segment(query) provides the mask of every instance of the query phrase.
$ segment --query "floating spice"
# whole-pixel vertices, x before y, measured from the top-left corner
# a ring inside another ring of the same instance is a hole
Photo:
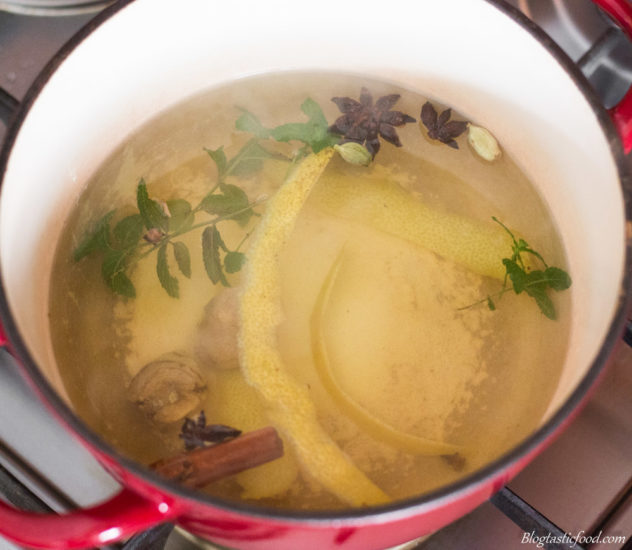
[[[471,124],[470,123],[468,130],[468,141],[475,152],[482,158],[487,161],[491,162],[497,159],[501,156],[501,149],[495,137],[485,128]]]
[[[214,444],[223,442],[241,435],[241,431],[231,427],[220,424],[215,424],[207,425],[204,411],[202,410],[196,420],[190,418],[186,418],[181,429],[179,436],[184,442],[186,451],[207,446],[209,443]]]
[[[372,156],[366,147],[356,142],[347,142],[340,145],[334,145],[334,150],[347,162],[354,165],[368,166],[372,160]]]
[[[400,98],[400,94],[391,94],[383,96],[373,103],[372,95],[367,88],[362,87],[359,100],[355,100],[349,97],[333,97],[332,100],[343,114],[329,127],[329,131],[343,136],[343,142],[354,142],[365,145],[372,157],[376,155],[380,148],[380,137],[398,147],[402,145],[395,129],[407,123],[415,122],[414,118],[399,111],[390,110]]]
[[[437,140],[455,149],[460,149],[455,139],[462,134],[467,129],[468,121],[460,121],[450,120],[451,114],[451,109],[449,108],[443,111],[439,114],[435,108],[430,102],[426,102],[422,107],[421,112],[421,121],[428,131],[428,137],[434,140]]]
[[[158,461],[150,466],[158,473],[164,477],[178,482],[188,487],[199,488],[218,480],[283,457],[283,444],[274,427],[266,427],[261,429],[247,433],[223,444],[209,447],[189,449],[184,453]]]

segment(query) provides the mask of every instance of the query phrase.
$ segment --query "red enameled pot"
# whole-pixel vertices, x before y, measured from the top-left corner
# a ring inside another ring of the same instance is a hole
[[[36,548],[75,548],[103,545],[168,520],[202,537],[228,547],[261,550],[345,548],[363,550],[386,548],[430,533],[472,510],[508,482],[571,421],[594,387],[624,328],[630,284],[630,177],[623,152],[632,149],[632,93],[609,114],[602,106],[577,68],[546,35],[502,0],[391,0],[387,9],[372,2],[322,0],[317,4],[295,3],[290,10],[281,0],[234,2],[203,0],[121,0],[103,12],[66,45],[35,82],[13,119],[0,160],[0,313],[8,346],[39,395],[59,421],[80,439],[124,488],[108,502],[61,516],[30,514],[0,503],[0,534],[18,544]],[[570,346],[553,402],[539,429],[511,451],[462,480],[422,496],[384,506],[335,512],[287,512],[226,503],[166,481],[119,453],[86,426],[65,400],[51,352],[46,303],[53,249],[69,206],[93,171],[129,133],[158,112],[199,91],[249,75],[286,70],[350,72],[390,81],[451,105],[472,120],[482,120],[535,183],[551,210],[563,238],[573,279]],[[632,8],[626,0],[594,0],[631,35]]]

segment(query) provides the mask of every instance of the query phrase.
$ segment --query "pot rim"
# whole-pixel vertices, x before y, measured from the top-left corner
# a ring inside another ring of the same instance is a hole
[[[171,496],[207,505],[228,512],[271,520],[318,524],[347,520],[356,523],[377,518],[388,519],[420,513],[426,509],[445,505],[500,479],[503,486],[509,479],[502,476],[526,456],[540,451],[587,400],[615,347],[619,343],[632,299],[632,244],[629,237],[626,242],[624,272],[621,287],[621,296],[601,348],[581,381],[555,414],[522,442],[485,466],[455,482],[420,496],[396,501],[392,504],[355,509],[303,511],[275,509],[228,501],[187,488],[159,476],[146,467],[125,456],[95,432],[76,415],[52,387],[33,359],[12,318],[3,281],[0,276],[0,320],[10,343],[10,349],[40,394],[63,422],[91,448],[103,454],[137,478],[158,488]],[[632,221],[632,176],[630,164],[623,152],[619,136],[609,115],[584,75],[563,50],[539,27],[505,0],[483,0],[505,14],[542,44],[574,82],[592,109],[607,140],[617,169],[625,204],[625,215],[628,226]],[[135,0],[120,0],[94,17],[59,50],[43,69],[28,90],[7,130],[0,154],[0,193],[2,188],[12,148],[31,107],[53,74],[65,59],[97,28]],[[501,489],[497,483],[492,491]]]

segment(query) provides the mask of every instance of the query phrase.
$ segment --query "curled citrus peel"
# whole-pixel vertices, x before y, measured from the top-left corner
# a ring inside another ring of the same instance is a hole
[[[333,399],[337,406],[368,434],[374,438],[390,445],[399,450],[414,454],[432,456],[453,454],[461,450],[457,446],[419,437],[397,430],[373,415],[349,396],[336,380],[332,372],[323,334],[324,314],[332,292],[343,258],[344,249],[333,264],[319,292],[310,322],[311,340],[316,370],[325,389]]]
[[[304,159],[269,201],[265,213],[252,238],[248,261],[245,268],[243,288],[239,305],[241,324],[239,336],[241,369],[247,382],[258,390],[265,402],[269,418],[291,443],[304,470],[325,488],[345,502],[355,506],[383,504],[390,501],[389,497],[355,466],[318,423],[317,412],[306,387],[300,384],[286,372],[277,346],[277,328],[282,319],[279,255],[292,232],[298,215],[309,194],[328,164],[334,152],[331,147]]]
[[[358,177],[327,174],[323,178],[310,200],[318,209],[336,217],[364,224],[383,232],[425,248],[478,274],[504,280],[506,270],[501,260],[511,249],[512,241],[504,230],[496,224],[485,223],[429,207],[420,200],[411,199],[411,193],[394,182],[373,177]]]

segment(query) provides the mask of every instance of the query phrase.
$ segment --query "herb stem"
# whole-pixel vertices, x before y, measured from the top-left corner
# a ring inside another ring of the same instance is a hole
[[[165,241],[185,234],[202,227],[213,225],[226,220],[231,219],[245,212],[267,200],[267,198],[260,197],[243,208],[239,210],[217,217],[214,219],[195,224],[185,230],[177,231],[170,235],[165,236]]]
[[[488,303],[491,298],[499,298],[507,292],[511,290],[510,288],[506,287],[500,291],[493,294],[488,295],[484,298],[480,300],[465,306],[457,308],[456,311],[463,311],[475,307],[484,303]]]
[[[234,251],[238,253],[241,247],[250,236],[252,234],[252,230],[248,232],[247,232],[242,239]]]
[[[173,239],[197,229],[208,226],[215,225],[220,222],[233,218],[262,203],[268,198],[266,197],[260,197],[242,209],[231,213],[216,217],[216,218],[195,224],[185,230],[177,231],[170,235],[165,235],[159,244],[147,243],[140,244],[139,247],[150,247],[149,249],[134,257],[125,267],[130,268],[153,252],[158,250],[161,246],[169,242]],[[238,251],[247,238],[250,236],[251,232],[248,232],[239,244],[236,250]]]
[[[193,214],[199,212],[202,208],[205,198],[211,195],[219,188],[220,188],[223,183],[223,178],[219,178],[218,181],[212,188],[202,199],[198,205],[190,212]]]
[[[461,311],[472,308],[476,306],[488,302],[492,298],[498,298],[502,297],[505,293],[515,289],[512,287],[505,287],[496,293],[487,295],[486,297],[478,301],[468,305],[456,309],[456,311]],[[536,288],[542,284],[540,280],[523,283],[521,292],[529,288]],[[517,294],[520,292],[515,292]]]

